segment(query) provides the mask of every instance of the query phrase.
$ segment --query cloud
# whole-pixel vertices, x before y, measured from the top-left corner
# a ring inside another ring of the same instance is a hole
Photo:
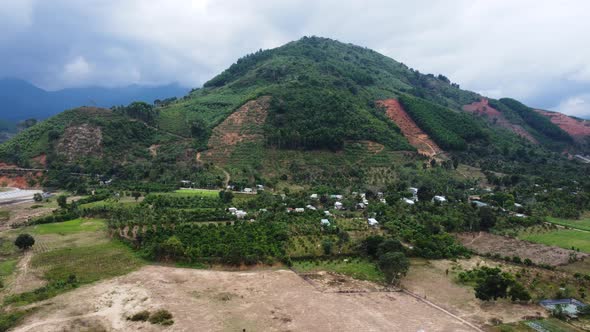
[[[587,94],[579,95],[568,98],[559,103],[554,109],[559,112],[570,115],[586,118],[590,117],[590,93]]]
[[[64,80],[70,82],[77,82],[82,81],[86,78],[91,74],[91,67],[83,56],[78,56],[72,61],[68,63],[64,66],[63,75]]]
[[[306,35],[318,35],[369,47],[423,72],[443,73],[464,88],[487,93],[495,97],[511,96],[543,108],[549,108],[570,97],[584,93],[590,84],[590,49],[582,40],[583,33],[590,30],[590,20],[586,19],[590,3],[584,0],[570,0],[567,6],[550,1],[472,0],[429,1],[375,0],[362,1],[344,0],[286,0],[278,2],[271,0],[246,1],[182,0],[154,1],[132,0],[62,0],[44,1],[22,0],[0,0],[0,21],[8,14],[11,28],[1,34],[0,76],[19,76],[47,88],[83,85],[123,85],[131,83],[153,84],[177,81],[189,87],[198,86],[231,64],[239,57],[262,48],[273,48]],[[74,79],[63,66],[80,57],[89,65],[89,72]]]

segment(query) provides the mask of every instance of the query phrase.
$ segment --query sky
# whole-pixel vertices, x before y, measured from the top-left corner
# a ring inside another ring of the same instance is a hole
[[[359,0],[280,0],[23,0],[0,0],[0,77],[22,78],[48,90],[94,85],[111,87],[133,84],[155,85],[176,82],[188,87],[197,87],[233,63],[238,58],[259,49],[273,48],[306,35],[321,36],[368,47],[426,73],[443,74],[463,87],[490,97],[514,97],[532,106],[579,116],[590,116],[590,19],[590,2],[586,0],[553,1],[549,0]]]

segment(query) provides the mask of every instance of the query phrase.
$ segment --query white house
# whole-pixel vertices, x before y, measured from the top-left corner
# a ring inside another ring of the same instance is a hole
[[[339,210],[343,209],[343,204],[340,202],[335,202],[334,207],[335,209]]]
[[[402,201],[407,204],[412,205],[416,204],[415,203],[414,201],[408,198],[402,198]]]
[[[448,201],[447,200],[444,196],[436,195],[435,195],[432,200],[434,202],[440,203],[444,203]]]
[[[318,194],[313,193],[315,194],[310,195],[310,199],[317,200],[318,198]]]
[[[485,207],[489,205],[489,204],[476,200],[474,200],[470,202],[475,205],[478,208]]]
[[[248,213],[242,210],[238,210],[237,212],[236,210],[235,216],[239,219],[243,219],[247,214]]]
[[[366,208],[366,204],[362,203],[357,203],[356,207],[358,208],[356,209],[364,209]]]
[[[331,215],[330,211],[326,211],[328,210],[324,211],[324,215],[327,216],[331,216]]]
[[[251,188],[244,188],[243,192],[244,191],[246,193],[252,193],[253,191],[253,189]]]
[[[330,225],[330,221],[327,219],[321,219],[321,225],[324,225],[328,226]]]
[[[256,184],[257,190],[264,190],[264,186],[260,184],[258,184],[257,186]]]
[[[307,209],[310,210],[314,211],[317,210],[315,206],[314,208],[314,206],[309,204],[309,205],[306,206]]]
[[[331,195],[330,198],[335,199],[341,200],[343,197],[343,195],[335,194],[336,195]]]
[[[230,207],[229,209],[228,207],[228,210],[230,213],[235,215],[238,210],[238,209],[234,207]]]
[[[302,213],[306,211],[305,210],[304,208],[296,208],[295,207],[294,212],[298,213]]]
[[[368,218],[368,225],[371,227],[377,227],[375,226],[379,225],[379,223],[375,218]]]

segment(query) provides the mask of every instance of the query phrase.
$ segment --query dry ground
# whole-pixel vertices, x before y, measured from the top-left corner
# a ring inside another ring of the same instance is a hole
[[[479,326],[492,325],[496,322],[503,322],[507,323],[519,321],[526,317],[546,315],[545,310],[537,305],[527,305],[513,304],[507,301],[500,301],[488,303],[475,299],[473,287],[459,285],[453,280],[454,276],[452,272],[446,273],[447,270],[451,271],[454,265],[461,266],[463,270],[474,268],[479,263],[484,265],[495,264],[479,257],[466,260],[460,260],[456,263],[448,260],[427,261],[423,260],[414,260],[408,275],[402,282],[403,287],[411,291],[418,296],[422,296],[452,313],[466,320]]]
[[[510,257],[517,256],[523,259],[528,258],[537,264],[546,264],[554,266],[565,265],[569,263],[570,252],[576,253],[578,258],[583,259],[590,255],[586,254],[573,252],[575,251],[525,241],[513,238],[491,234],[484,232],[478,233],[464,233],[457,236],[460,242],[466,247],[480,254],[499,254],[503,257],[507,256]]]
[[[13,331],[64,331],[88,329],[96,331],[238,331],[330,331],[471,331],[474,329],[406,294],[393,292],[339,293],[320,291],[290,270],[265,270],[245,272],[208,271],[155,266],[146,266],[140,270],[125,276],[81,288],[50,300]],[[167,309],[173,314],[175,323],[169,327],[163,327],[143,322],[129,322],[125,317],[144,309],[150,310]]]

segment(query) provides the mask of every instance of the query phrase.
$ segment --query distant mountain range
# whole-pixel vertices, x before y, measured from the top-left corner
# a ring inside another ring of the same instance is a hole
[[[0,127],[10,127],[12,123],[31,118],[44,119],[57,114],[67,109],[83,106],[109,107],[119,105],[126,105],[134,101],[143,101],[151,103],[155,100],[186,95],[189,90],[176,84],[157,86],[147,86],[133,85],[116,88],[92,87],[63,89],[56,91],[46,91],[24,80],[9,78],[0,80]]]

